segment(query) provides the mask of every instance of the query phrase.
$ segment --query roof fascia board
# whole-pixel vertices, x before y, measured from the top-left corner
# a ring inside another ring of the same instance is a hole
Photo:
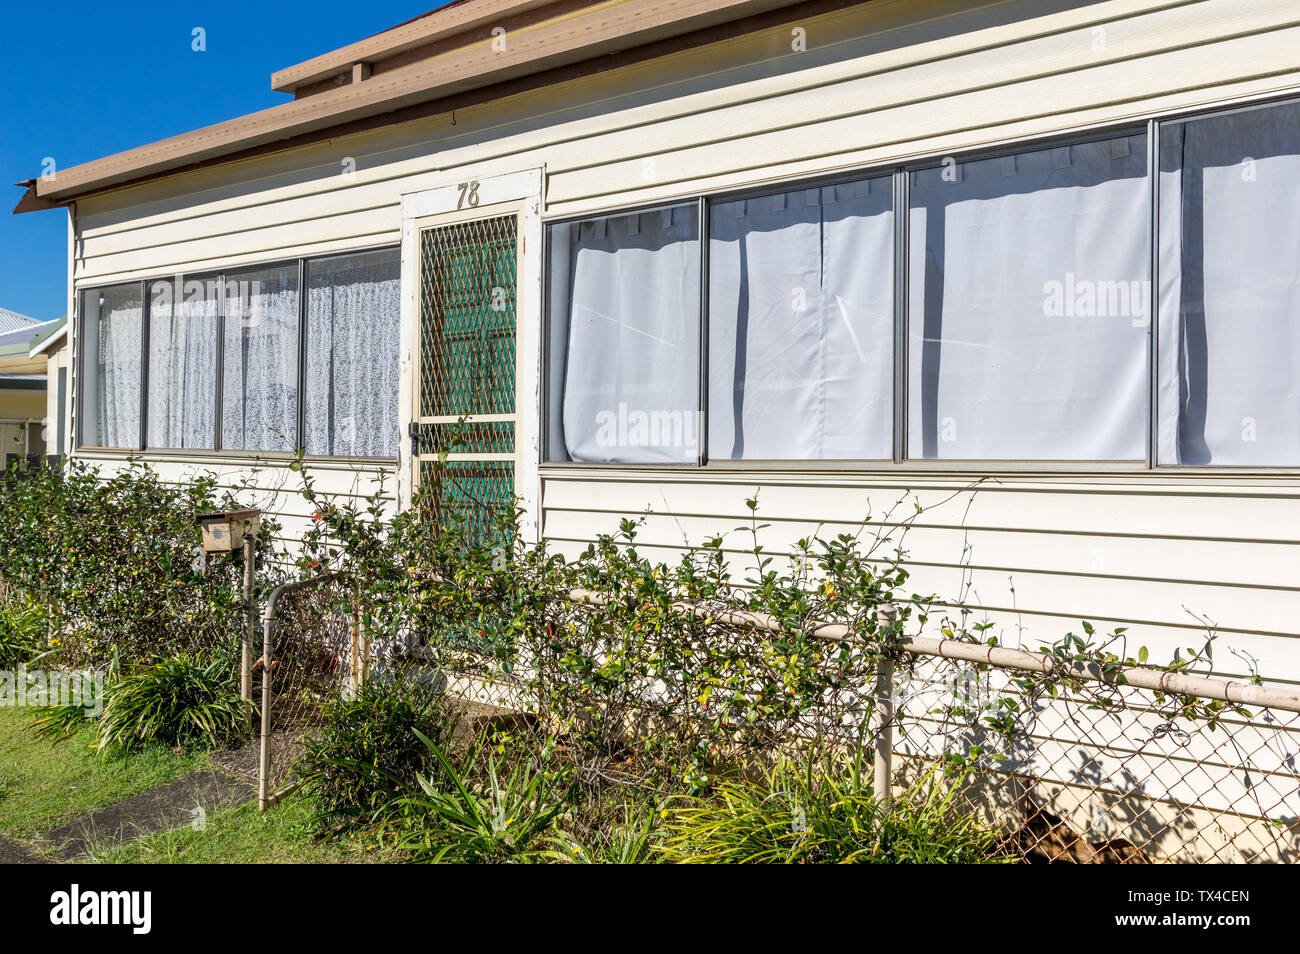
[[[371,62],[385,58],[547,5],[552,0],[470,0],[436,11],[432,14],[389,29],[368,38],[272,73],[271,87],[278,92],[293,93],[299,88],[349,71],[354,64]]]

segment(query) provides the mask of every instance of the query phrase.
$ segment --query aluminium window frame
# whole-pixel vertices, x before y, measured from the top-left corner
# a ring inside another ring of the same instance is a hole
[[[140,410],[141,422],[140,453],[148,452],[181,455],[219,452],[222,420],[222,380],[224,357],[224,307],[218,309],[216,334],[217,338],[215,369],[213,448],[191,448],[151,447],[148,441],[149,374],[152,363],[149,352],[152,322],[151,287],[158,282],[174,282],[178,276],[174,275],[166,278],[150,278],[142,280],[145,295],[142,355],[142,394]],[[181,275],[182,297],[185,283],[192,280],[205,282],[214,276],[219,282],[218,294],[224,299],[224,273],[220,270],[207,270],[189,275]]]
[[[1049,474],[1054,476],[1143,475],[1183,478],[1254,476],[1289,478],[1300,475],[1300,467],[1220,464],[1200,465],[1160,464],[1157,459],[1159,367],[1159,237],[1160,135],[1163,124],[1192,122],[1196,119],[1300,103],[1300,93],[1292,90],[1233,98],[1217,103],[1149,113],[1062,134],[1050,133],[846,169],[820,175],[781,177],[705,192],[692,192],[649,202],[543,217],[543,300],[541,410],[543,417],[541,467],[556,473],[583,471],[614,472],[663,471],[679,475],[735,472],[856,473],[878,477],[902,474],[939,475]],[[909,228],[910,172],[938,167],[950,158],[965,162],[1137,135],[1146,134],[1149,276],[1151,287],[1147,333],[1148,375],[1145,458],[1128,460],[966,459],[929,460],[906,456],[908,412]],[[707,370],[709,221],[705,211],[714,203],[884,176],[894,176],[894,263],[895,349],[893,455],[892,460],[709,460],[708,455]],[[650,463],[553,460],[550,444],[550,369],[552,363],[548,282],[551,226],[690,204],[700,203],[701,287],[701,450],[699,463]]]
[[[147,356],[148,325],[146,320],[148,279],[110,283],[75,289],[73,300],[77,312],[72,323],[77,344],[76,369],[77,392],[73,407],[76,424],[74,437],[76,449],[96,453],[127,455],[138,454],[141,449],[84,443],[84,433],[86,422],[84,407],[86,395],[83,369],[86,357],[85,340],[89,318],[84,306],[85,296],[91,293],[134,285],[139,288],[141,300],[141,368],[139,383],[140,395],[138,411],[140,416],[138,439],[142,439],[145,433],[144,409],[147,390],[147,379],[145,375]],[[101,316],[96,315],[96,335]]]
[[[650,203],[544,218],[544,263],[549,263],[552,226],[698,204],[700,223],[700,451],[697,462],[604,462],[553,460],[549,439],[551,346],[548,279],[549,267],[543,267],[543,324],[542,411],[545,418],[542,467],[656,470],[686,473],[705,471],[762,471],[832,472],[859,471],[869,473],[1028,470],[1058,473],[1066,470],[1132,472],[1148,470],[1144,460],[1039,460],[925,459],[906,456],[908,396],[909,244],[909,199],[911,172],[941,167],[946,158],[967,162],[1148,133],[1148,125],[1130,122],[1066,136],[1054,136],[1030,142],[980,147],[931,156],[912,162],[869,165],[818,176],[774,180]],[[894,372],[892,386],[892,456],[872,459],[713,459],[708,456],[708,345],[709,315],[708,248],[711,243],[710,212],[717,204],[871,180],[892,180],[893,246]]]
[[[305,452],[305,392],[303,388],[306,373],[307,299],[304,284],[308,263],[370,252],[386,251],[401,254],[400,244],[383,243],[319,254],[276,258],[187,273],[153,274],[128,281],[86,284],[75,287],[76,327],[79,336],[84,333],[86,320],[83,296],[106,288],[139,285],[142,298],[141,375],[139,402],[140,427],[139,446],[131,448],[109,447],[87,444],[83,440],[85,422],[81,407],[77,407],[74,454],[110,458],[147,457],[287,463],[297,459],[321,464],[346,463],[396,465],[398,456],[312,455]],[[214,448],[182,448],[152,447],[147,443],[148,413],[149,330],[149,287],[160,281],[219,279],[223,298],[227,276],[273,268],[295,269],[298,280],[298,308],[297,403],[295,417],[297,428],[294,450],[261,451],[223,448],[221,439],[224,390],[225,338],[225,308],[221,309],[218,322],[217,375],[213,396],[216,407]],[[79,396],[85,387],[85,350],[79,339],[73,366]]]
[[[395,252],[399,275],[399,304],[403,291],[400,286],[400,277],[402,246],[399,241],[398,245],[386,244],[302,257],[299,277],[300,297],[300,342],[298,441],[298,447],[306,460],[332,460],[398,462],[398,453],[391,456],[342,455],[308,454],[306,448],[307,404],[306,392],[308,377],[309,297],[307,286],[312,264],[353,257],[380,252]],[[395,444],[399,451],[404,437],[399,426]],[[399,381],[399,393],[397,397],[400,423],[402,400]],[[400,375],[400,321],[399,317],[399,379]]]

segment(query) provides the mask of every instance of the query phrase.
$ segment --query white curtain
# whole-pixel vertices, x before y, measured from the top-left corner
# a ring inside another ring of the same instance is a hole
[[[188,288],[169,279],[151,286],[147,420],[148,447],[163,449],[212,449],[215,445],[215,425],[217,353],[220,289],[219,281],[203,282],[201,287]]]
[[[886,459],[892,455],[893,277],[892,183],[886,177],[717,204],[711,211],[709,259],[709,456],[714,459]]]
[[[91,370],[95,378],[84,385],[82,440],[88,446],[134,449],[140,446],[140,394],[142,359],[142,302],[140,285],[133,283],[85,292],[82,299],[87,331],[83,367]]]
[[[700,311],[699,226],[696,206],[684,206],[553,226],[550,231],[551,255],[549,318],[551,330],[550,401],[553,422],[549,444],[551,459],[611,462],[681,462],[697,460],[699,452],[699,363]]]
[[[972,162],[951,163],[912,174],[909,359],[909,457],[935,459],[1141,460],[1145,457],[1150,299],[1148,240],[1149,209],[1145,135],[1141,135]]]
[[[1287,104],[1161,126],[1159,435],[1158,460],[1161,464],[1268,466],[1300,466],[1300,104]]]
[[[307,315],[306,451],[311,454],[357,456],[396,456],[398,441],[398,386],[400,337],[400,254],[396,249],[309,263]]]
[[[293,451],[297,442],[297,389],[299,309],[296,266],[227,274],[225,278],[226,310],[223,359],[222,446],[226,449],[261,451]]]

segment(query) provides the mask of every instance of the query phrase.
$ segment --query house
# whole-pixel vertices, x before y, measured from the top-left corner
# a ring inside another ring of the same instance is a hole
[[[905,539],[916,585],[1013,645],[1055,640],[1085,617],[1100,627],[1123,625],[1159,659],[1218,625],[1221,674],[1300,682],[1300,16],[1288,0],[870,0],[564,3],[541,0],[465,0],[272,75],[282,105],[28,181],[18,211],[59,208],[68,216],[70,356],[64,441],[71,455],[111,471],[135,454],[173,477],[211,468],[232,485],[252,474],[290,542],[311,521],[288,463],[301,448],[324,491],[360,495],[383,483],[395,507],[406,501],[457,418],[468,414],[473,431],[449,464],[481,497],[522,500],[527,532],[569,552],[642,512],[644,554],[661,557],[746,521],[756,489],[769,553],[813,532],[887,523],[890,505],[910,495],[924,508]]]
[[[16,459],[64,454],[63,438],[67,419],[66,388],[68,375],[65,318],[42,323],[6,309],[0,309],[0,471]]]

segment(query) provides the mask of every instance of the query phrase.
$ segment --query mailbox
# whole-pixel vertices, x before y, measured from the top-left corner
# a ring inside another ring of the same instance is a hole
[[[260,529],[260,511],[255,509],[245,509],[202,514],[196,517],[202,531],[202,542],[204,550],[211,553],[229,552],[243,547],[243,539],[245,535],[257,536]]]

